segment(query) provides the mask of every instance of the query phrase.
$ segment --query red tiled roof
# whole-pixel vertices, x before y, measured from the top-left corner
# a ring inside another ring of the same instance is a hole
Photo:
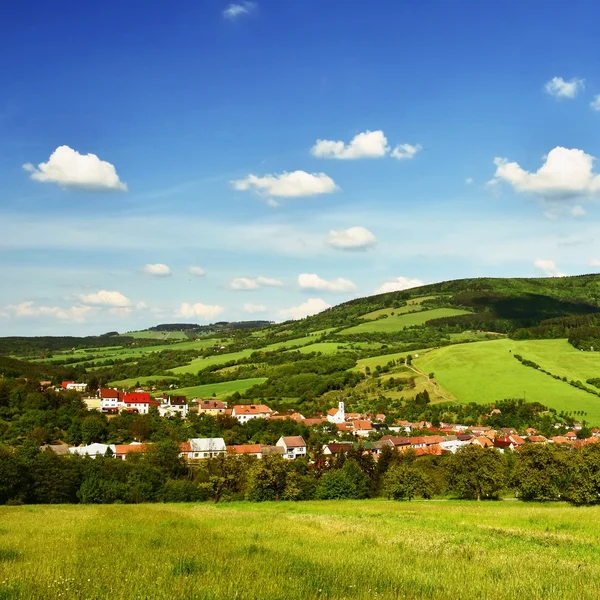
[[[72,381],[62,381],[61,386],[64,389],[66,389],[67,385],[74,383],[76,382]]]
[[[327,415],[332,416],[333,416],[337,414],[339,409],[336,407],[337,408],[332,408],[327,411]]]
[[[101,388],[100,393],[100,397],[104,399],[104,398],[108,399],[110,398],[119,399],[121,396],[121,392],[115,389],[109,388]]]
[[[310,427],[321,424],[321,423],[326,422],[327,422],[326,419],[320,418],[307,418],[309,419],[304,419],[303,423],[306,427]]]
[[[147,445],[143,444],[129,444],[125,445],[115,445],[115,454],[120,455],[127,454],[133,452],[143,452],[147,450]]]
[[[226,447],[228,453],[235,454],[262,454],[262,448],[260,444],[250,444],[246,445],[231,445]]]
[[[237,405],[233,407],[233,414],[240,415],[246,414],[247,415],[253,415],[258,414],[271,413],[272,411],[268,406],[260,404],[255,405]]]
[[[218,400],[202,399],[196,399],[193,401],[200,409],[224,409],[225,407],[224,402]]]
[[[354,421],[353,422],[353,426],[355,430],[372,430],[372,425],[370,421],[358,419]]]
[[[149,393],[145,392],[132,392],[123,394],[123,401],[126,403],[145,403],[150,402],[151,398]]]
[[[287,436],[282,438],[284,443],[286,447],[294,448],[301,447],[306,447],[306,443],[301,436]]]
[[[411,441],[411,438],[407,437],[394,436],[390,435],[385,435],[381,437],[381,441],[388,441],[392,442],[394,446],[403,446],[410,445]]]
[[[187,442],[182,442],[179,444],[179,448],[180,452],[184,453],[188,453],[192,452],[191,444],[188,440]]]
[[[543,436],[537,435],[533,435],[528,438],[528,441],[535,443],[541,443],[549,441]]]

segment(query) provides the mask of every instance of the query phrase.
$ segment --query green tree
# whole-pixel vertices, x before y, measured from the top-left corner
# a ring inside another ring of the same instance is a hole
[[[360,468],[356,461],[351,459],[346,460],[342,468],[329,471],[323,475],[316,489],[316,497],[323,500],[336,499],[362,499],[368,497],[369,485],[369,479]]]
[[[598,444],[592,444],[585,447],[574,455],[569,457],[570,475],[570,481],[565,495],[568,501],[576,505],[597,504],[600,502],[600,448]]]
[[[430,487],[426,479],[419,470],[414,467],[405,464],[401,464],[391,468],[387,473],[384,479],[383,487],[385,495],[389,498],[395,500],[411,500],[418,495],[427,498],[431,498]]]
[[[462,498],[479,500],[484,499],[497,499],[505,484],[505,464],[503,455],[495,449],[485,449],[477,445],[471,444],[459,449],[448,462],[450,488]]]
[[[519,498],[526,501],[542,501],[559,499],[564,493],[568,484],[569,462],[572,458],[570,451],[553,444],[527,444],[519,450],[512,476],[512,483]]]
[[[254,464],[249,473],[246,497],[249,500],[258,502],[272,500],[279,501],[285,493],[287,481],[288,468],[287,461],[278,455],[272,455],[259,460]]]

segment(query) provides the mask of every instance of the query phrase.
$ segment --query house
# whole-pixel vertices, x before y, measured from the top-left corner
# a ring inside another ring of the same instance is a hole
[[[267,405],[257,404],[259,405],[235,405],[232,409],[231,416],[237,419],[241,423],[245,423],[252,419],[259,418],[269,418],[273,412]]]
[[[183,418],[187,417],[189,409],[186,396],[170,396],[161,403],[160,402],[159,411],[160,416],[172,416],[179,414]]]
[[[476,445],[479,445],[480,447],[487,448],[492,447],[494,446],[494,442],[487,437],[483,435],[481,435],[477,437],[473,437],[468,443]]]
[[[410,438],[410,448],[414,449],[423,448],[426,446],[426,438],[424,437],[412,437],[414,438]]]
[[[570,445],[572,442],[565,437],[563,436],[554,436],[550,438],[550,442],[557,444],[566,444]]]
[[[475,436],[479,436],[484,435],[490,430],[490,427],[484,426],[480,426],[478,427],[471,427],[470,430]]]
[[[63,381],[61,384],[61,388],[67,390],[72,390],[80,392],[84,392],[87,388],[87,383],[80,383],[72,381]]]
[[[218,400],[208,399],[200,399],[196,398],[192,400],[192,405],[191,410],[196,411],[200,414],[207,414],[213,416],[217,416],[221,414],[224,414],[227,408],[227,403]]]
[[[304,419],[303,424],[307,427],[311,427],[315,426],[320,425],[325,422],[325,423],[329,422],[326,419],[319,417],[315,418],[310,418]]]
[[[94,443],[86,446],[73,447],[69,447],[69,454],[76,454],[82,456],[88,456],[92,458],[96,458],[98,456],[105,456],[109,449],[110,449],[112,455],[114,455],[115,447],[114,445],[110,445],[98,443]]]
[[[180,445],[180,455],[187,460],[195,460],[212,458],[226,454],[227,450],[223,438],[192,438],[187,443],[189,446]]]
[[[100,407],[103,412],[116,412],[123,407],[122,398],[122,393],[115,388],[100,388],[99,392],[100,402]]]
[[[460,448],[466,445],[469,442],[460,440],[457,436],[451,437],[450,436],[443,441],[438,444],[444,451],[454,453]]]
[[[331,408],[327,413],[327,419],[330,423],[339,424],[344,423],[346,419],[344,401],[339,401],[337,408]]]
[[[352,433],[357,436],[362,437],[368,437],[371,432],[372,432],[373,428],[371,422],[366,420],[358,419],[353,421],[352,422]]]
[[[543,436],[539,435],[530,435],[527,441],[531,442],[532,443],[539,443],[544,444],[548,443],[548,439]]]
[[[137,442],[133,442],[130,444],[118,444],[114,445],[114,454],[115,458],[122,460],[126,460],[127,456],[132,453],[146,452],[148,445]]]
[[[323,446],[322,451],[324,455],[331,455],[336,456],[347,453],[352,447],[352,442],[339,442],[337,443],[333,443],[327,444]]]
[[[493,442],[493,446],[503,452],[508,449],[509,450],[513,450],[518,447],[514,443],[510,438],[505,436],[506,437],[499,437],[495,438]]]
[[[577,436],[575,432],[573,431],[569,431],[571,432],[565,433],[564,437],[568,440],[571,441],[575,441],[577,438]]]
[[[152,400],[149,393],[145,392],[130,392],[122,395],[122,404],[127,409],[131,409],[138,412],[140,414],[148,414],[151,407],[160,407],[160,402],[156,400]]]
[[[284,449],[283,457],[292,460],[306,456],[307,452],[307,448],[306,443],[301,436],[283,436],[276,442],[276,446]]]
[[[538,433],[536,429],[532,427],[530,427],[526,429],[526,434],[529,436],[535,435]]]
[[[227,453],[235,455],[244,455],[253,456],[257,458],[262,458],[263,454],[262,446],[259,444],[248,444],[244,445],[234,445],[226,446]]]
[[[69,455],[69,445],[60,443],[62,444],[47,444],[40,446],[40,451],[50,451],[58,455]]]
[[[82,398],[82,400],[86,406],[88,410],[102,410],[102,399],[98,396],[90,396]]]
[[[381,437],[381,441],[391,443],[395,447],[403,447],[410,446],[411,442],[411,438],[407,437],[393,436],[389,435],[385,435]]]

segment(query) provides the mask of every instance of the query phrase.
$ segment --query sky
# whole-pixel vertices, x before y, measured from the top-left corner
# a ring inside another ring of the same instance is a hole
[[[484,276],[520,277],[573,275],[600,271],[600,209],[600,64],[597,59],[597,27],[600,5],[590,2],[555,3],[550,11],[537,1],[499,5],[468,1],[288,0],[169,2],[146,0],[48,3],[34,0],[0,8],[0,335],[92,335],[114,330],[125,332],[167,322],[202,323],[255,319],[279,321],[301,318],[353,298],[451,279]]]

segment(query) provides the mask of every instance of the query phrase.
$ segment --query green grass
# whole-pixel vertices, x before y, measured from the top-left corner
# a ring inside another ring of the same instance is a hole
[[[433,372],[438,383],[461,402],[487,403],[509,398],[525,398],[529,401],[536,401],[558,410],[571,411],[582,410],[587,413],[585,418],[591,423],[600,425],[600,398],[580,390],[529,367],[524,366],[513,357],[515,353],[536,362],[551,372],[573,378],[582,377],[586,374],[600,373],[600,354],[583,353],[570,347],[565,340],[546,340],[516,341],[508,339],[493,340],[443,347],[423,354],[412,363],[426,373]]]
[[[0,599],[55,600],[62,598],[83,598],[91,600],[227,600],[235,598],[246,600],[370,600],[374,599],[445,600],[449,598],[561,600],[567,598],[595,600],[600,596],[600,528],[600,507],[576,508],[558,504],[528,505],[515,502],[424,502],[398,503],[377,500],[325,502],[203,505],[157,504],[153,505],[55,506],[0,507],[0,546],[11,558],[0,561]]]
[[[135,386],[138,381],[141,385],[145,385],[151,381],[162,380],[172,380],[176,378],[172,377],[159,375],[154,375],[152,376],[144,376],[115,381],[108,383],[112,387],[125,388],[129,388]]]
[[[383,366],[392,360],[397,360],[401,358],[406,358],[410,353],[413,357],[429,350],[427,349],[422,350],[406,351],[372,357],[358,360],[357,363],[356,369],[363,371],[368,366],[372,372],[376,366]]]
[[[423,325],[427,320],[466,314],[468,311],[446,308],[437,308],[439,309],[426,310],[413,313],[391,316],[385,319],[370,321],[342,330],[339,335],[367,333],[376,332],[391,332],[401,330],[416,325]]]
[[[257,378],[252,378],[212,384],[208,384],[192,387],[169,390],[171,394],[184,395],[191,399],[195,397],[202,398],[210,398],[214,393],[218,399],[224,397],[236,392],[241,393],[254,386],[259,385],[265,382],[268,379],[259,377]]]
[[[144,330],[138,331],[129,332],[123,335],[140,339],[174,340],[189,340],[188,336],[182,331],[161,331]]]

